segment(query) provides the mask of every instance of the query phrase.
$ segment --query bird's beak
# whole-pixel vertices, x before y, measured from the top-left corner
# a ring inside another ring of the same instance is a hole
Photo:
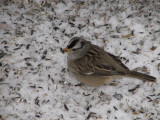
[[[71,52],[70,49],[66,48],[64,48],[64,51],[67,52]]]

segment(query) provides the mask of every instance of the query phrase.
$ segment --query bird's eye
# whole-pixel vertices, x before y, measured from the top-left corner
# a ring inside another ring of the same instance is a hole
[[[76,51],[78,49],[73,49],[71,50]]]

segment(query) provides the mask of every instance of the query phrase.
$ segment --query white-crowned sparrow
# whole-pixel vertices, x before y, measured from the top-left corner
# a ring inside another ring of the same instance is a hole
[[[85,84],[92,86],[99,86],[104,84],[108,84],[115,79],[118,78],[128,77],[140,79],[144,81],[147,81],[156,82],[156,78],[152,76],[141,73],[134,71],[129,70],[117,57],[107,52],[106,52],[101,48],[95,45],[91,44],[91,42],[87,41],[83,38],[79,37],[75,37],[71,39],[68,45],[68,46],[63,50],[68,52],[67,60],[68,62],[68,68],[78,80]]]

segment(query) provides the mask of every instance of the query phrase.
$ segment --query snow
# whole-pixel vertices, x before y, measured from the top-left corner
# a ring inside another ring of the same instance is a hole
[[[160,44],[160,33],[159,29],[160,21],[159,22],[160,15],[159,2],[155,0],[150,1],[118,0],[114,1],[110,0],[104,1],[100,0],[96,2],[94,1],[56,1],[39,0],[33,2],[25,0],[26,1],[15,0],[16,3],[9,1],[0,2],[0,71],[0,119],[5,120],[39,120],[59,120],[63,119],[68,120],[83,120],[87,119],[92,120],[100,119],[105,120],[141,120],[160,120]],[[77,85],[80,83],[67,71],[66,55],[59,50],[65,48],[69,41],[73,36],[82,36],[94,44],[104,48],[104,50],[121,57],[124,64],[132,70],[137,70],[156,77],[158,81],[155,83],[143,82],[139,80],[129,78],[117,79],[110,85],[105,85],[98,87],[92,87],[85,85]],[[135,90],[130,90],[135,88]]]

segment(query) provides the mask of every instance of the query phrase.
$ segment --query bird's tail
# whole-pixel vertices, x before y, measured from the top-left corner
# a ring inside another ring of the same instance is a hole
[[[130,71],[128,74],[129,77],[131,77],[143,80],[144,81],[156,82],[156,78],[152,76],[141,73],[134,71]]]

